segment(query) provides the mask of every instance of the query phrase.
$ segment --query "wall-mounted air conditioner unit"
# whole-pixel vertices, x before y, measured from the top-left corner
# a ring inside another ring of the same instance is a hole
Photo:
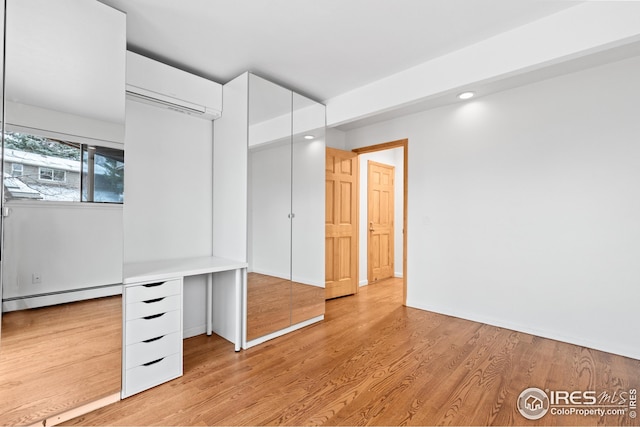
[[[221,116],[222,108],[222,85],[217,83],[129,51],[127,51],[126,91],[128,98],[210,120],[215,120]]]

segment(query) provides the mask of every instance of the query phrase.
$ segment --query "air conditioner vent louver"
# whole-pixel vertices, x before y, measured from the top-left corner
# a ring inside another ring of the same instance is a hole
[[[150,59],[132,52],[127,52],[127,95],[130,99],[198,117],[210,120],[215,120],[221,116],[222,106],[222,86],[217,83]]]

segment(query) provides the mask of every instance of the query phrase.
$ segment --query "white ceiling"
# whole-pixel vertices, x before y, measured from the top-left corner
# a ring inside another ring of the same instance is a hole
[[[442,55],[544,17],[582,2],[560,0],[240,0],[100,0],[127,13],[127,37],[129,49],[224,84],[245,71],[251,71],[317,100],[323,101]]]

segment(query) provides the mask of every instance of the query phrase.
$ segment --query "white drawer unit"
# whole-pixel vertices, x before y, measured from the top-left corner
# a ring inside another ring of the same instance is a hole
[[[169,312],[161,313],[141,318],[128,321],[125,324],[125,332],[126,338],[125,345],[130,345],[139,342],[152,339],[181,330],[181,319],[182,315],[181,310],[174,310]]]
[[[180,295],[173,295],[166,297],[161,297],[127,304],[125,308],[125,315],[128,320],[143,318],[180,309]]]
[[[182,317],[182,294],[183,278],[178,278],[159,282],[141,283],[133,283],[125,285],[123,303],[123,356],[122,399],[182,375],[182,338],[183,334]]]
[[[158,359],[175,353],[176,348],[179,348],[182,344],[182,334],[175,332],[170,334],[160,336],[160,337],[143,341],[127,346],[127,350],[125,358],[125,366],[134,367],[148,363]]]
[[[125,289],[127,299],[127,303],[130,303],[142,301],[146,301],[168,296],[181,294],[182,286],[182,279],[173,279],[173,280],[135,285],[127,285]]]
[[[178,377],[182,376],[182,354],[176,353],[132,368],[125,371],[123,381],[123,397],[127,397],[155,386]]]

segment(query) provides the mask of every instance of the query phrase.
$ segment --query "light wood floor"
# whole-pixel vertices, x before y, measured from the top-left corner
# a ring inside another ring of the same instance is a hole
[[[122,322],[121,297],[117,296],[49,307],[5,313],[2,317],[2,334],[0,344],[0,425],[28,425],[96,400],[119,391],[121,382],[121,328]]]
[[[512,331],[401,306],[402,282],[389,279],[363,288],[358,295],[327,301],[324,321],[242,352],[234,353],[233,345],[219,338],[200,336],[184,340],[184,376],[173,381],[73,420],[68,424],[85,425],[519,425],[638,425],[638,421],[625,417],[566,417],[547,415],[539,421],[526,421],[515,408],[518,395],[527,387],[577,390],[591,388],[612,392],[640,386],[640,361],[630,359]]]
[[[251,340],[288,327],[324,314],[325,306],[325,291],[323,287],[307,285],[276,277],[251,272],[247,277],[247,340]]]

